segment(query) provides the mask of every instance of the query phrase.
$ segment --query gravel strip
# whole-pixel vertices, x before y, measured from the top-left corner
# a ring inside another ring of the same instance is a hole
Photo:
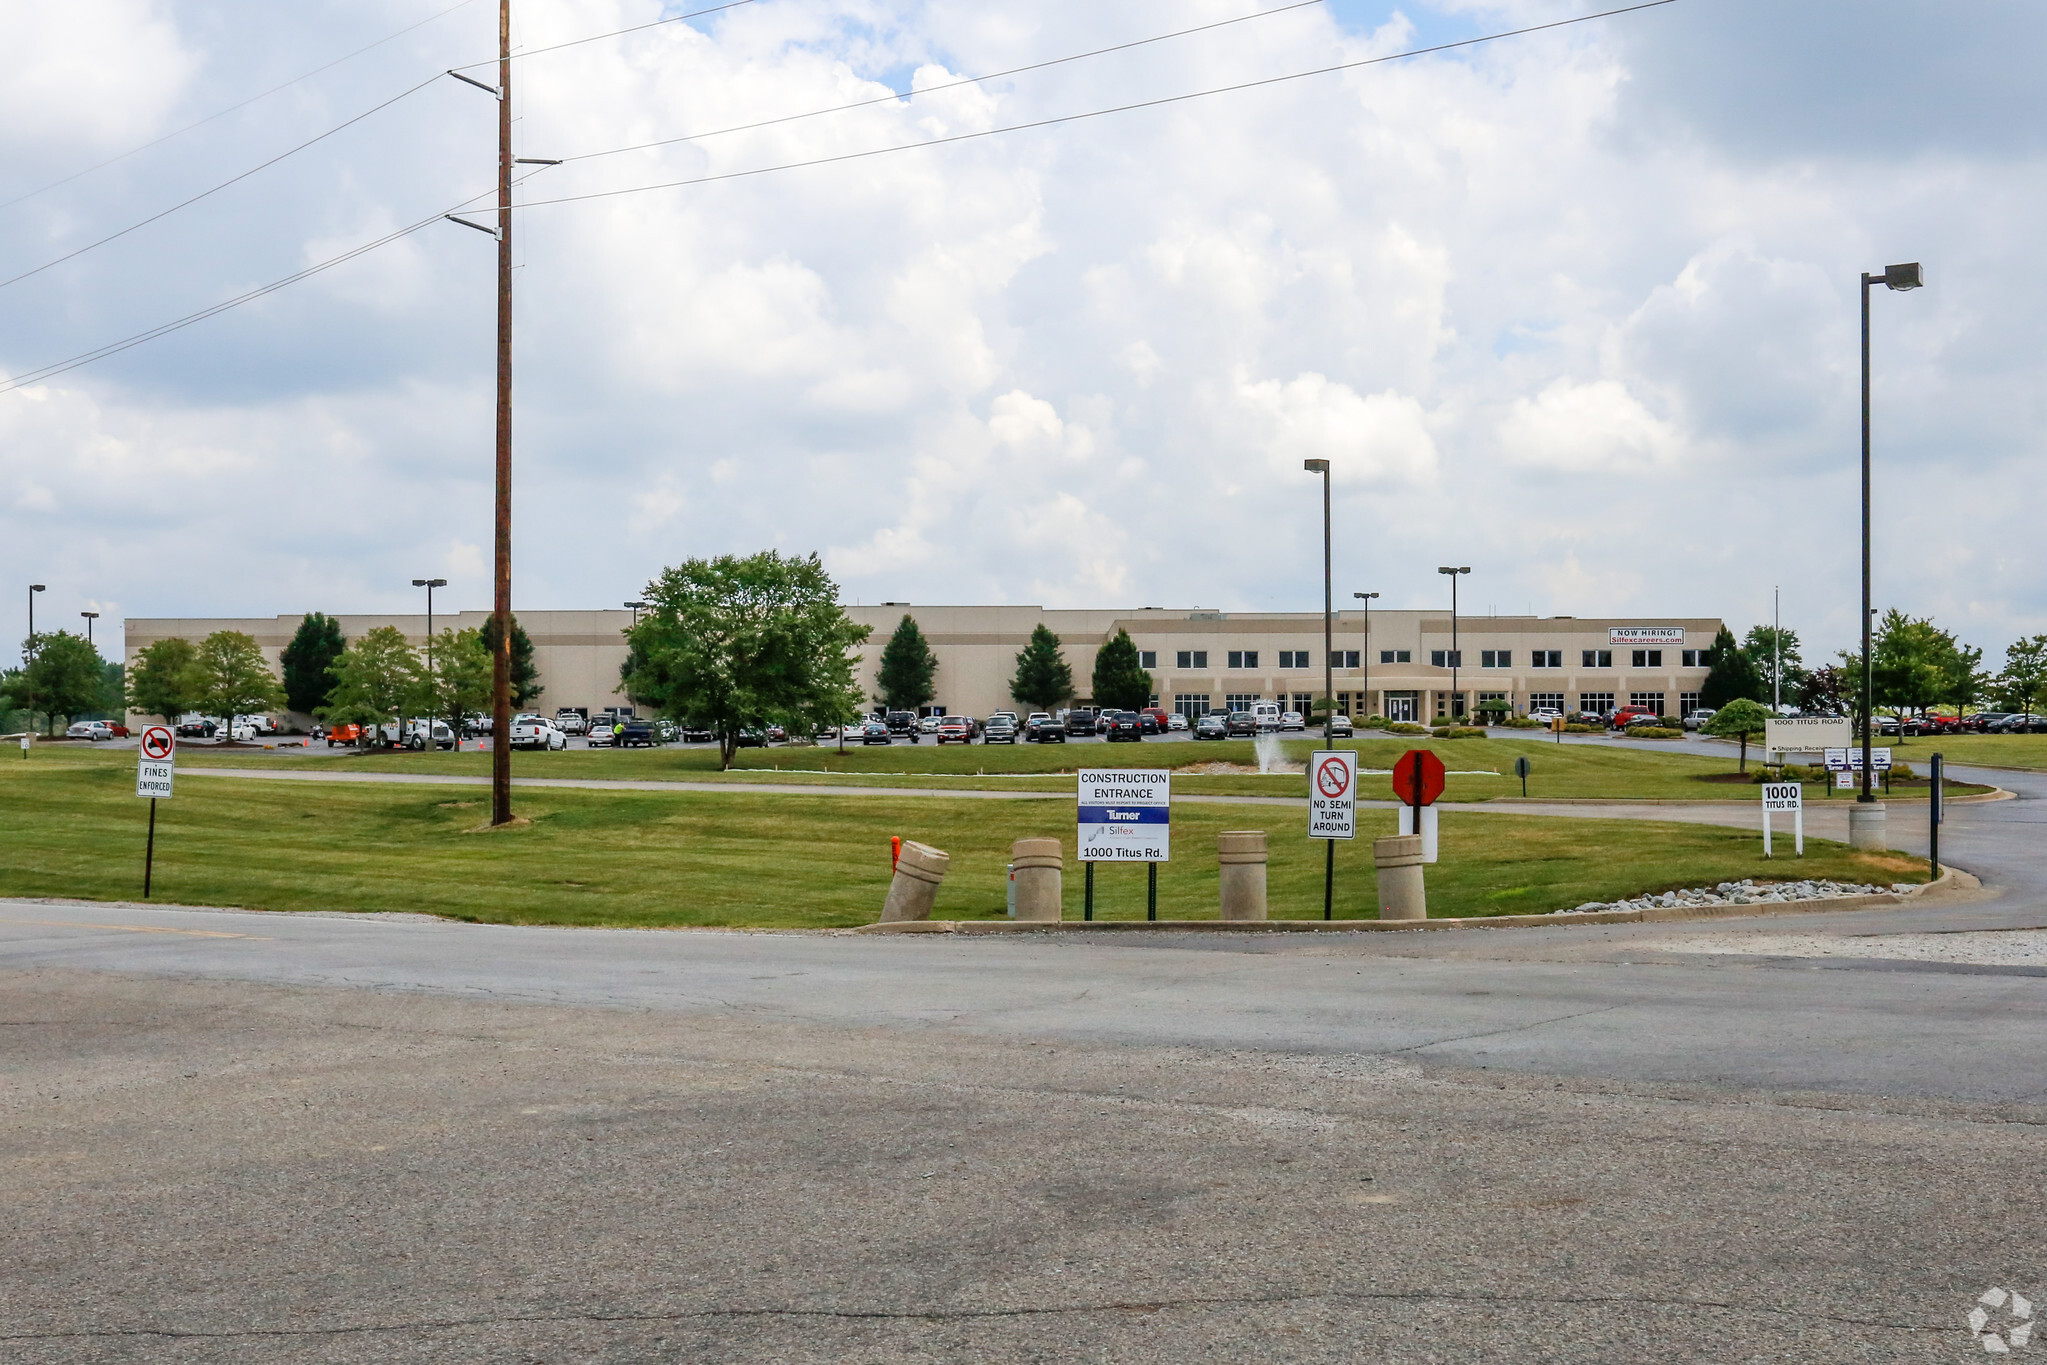
[[[1759,933],[1699,935],[1657,943],[1658,950],[1688,953],[1812,957],[1869,958],[1999,966],[2047,966],[2047,929],[1985,932],[1925,933],[1861,936]]]
[[[1560,915],[1669,908],[1821,901],[1845,897],[1904,893],[1913,884],[1897,883],[1888,885],[1852,884],[1820,879],[1783,883],[1759,883],[1750,878],[1737,882],[1722,882],[1711,888],[1693,888],[1610,902],[1591,902],[1552,912]]]

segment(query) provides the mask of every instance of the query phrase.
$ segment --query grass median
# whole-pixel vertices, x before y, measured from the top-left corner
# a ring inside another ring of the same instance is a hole
[[[989,746],[897,745],[865,747],[778,747],[741,750],[734,770],[720,773],[715,751],[698,748],[514,752],[514,777],[905,787],[962,790],[1069,791],[1077,766],[1162,766],[1176,769],[1175,789],[1192,794],[1306,796],[1304,775],[1256,773],[1260,759],[1250,741]],[[1533,768],[1526,791],[1530,799],[1694,801],[1758,800],[1755,785],[1738,772],[1732,750],[1724,757],[1503,737],[1457,740],[1369,738],[1338,744],[1360,752],[1360,799],[1392,800],[1389,769],[1410,747],[1432,748],[1450,770],[1444,800],[1474,802],[1522,795],[1514,760],[1525,755]],[[490,769],[488,753],[356,753],[344,750],[191,747],[180,749],[178,762],[192,767],[273,767],[331,772],[410,773],[483,777]],[[47,744],[36,749],[28,762],[133,765],[133,752]],[[1286,760],[1300,765],[1320,741],[1294,738],[1281,743]],[[1807,800],[1829,800],[1825,783],[1807,783]],[[1923,799],[1924,788],[1897,788],[1896,800]],[[1248,770],[1222,773],[1186,771],[1216,766]],[[1955,787],[1954,794],[1986,789]]]
[[[1001,918],[1011,840],[1051,835],[1073,849],[1073,811],[1055,802],[712,793],[524,789],[517,799],[526,827],[474,833],[489,811],[480,793],[382,784],[301,784],[189,778],[159,810],[154,898],[167,902],[281,910],[412,911],[485,922],[641,927],[726,926],[789,928],[847,926],[873,922],[886,895],[892,834],[942,847],[954,858],[935,913],[942,918]],[[1432,914],[1444,917],[1543,912],[1580,903],[1748,877],[1824,877],[1882,882],[1923,880],[1924,861],[1808,839],[1805,859],[1763,860],[1757,834],[1708,826],[1445,812],[1441,862],[1427,871]],[[0,895],[134,900],[139,893],[146,814],[127,764],[0,764]],[[1296,811],[1183,805],[1173,812],[1174,861],[1159,871],[1161,917],[1214,919],[1217,906],[1216,834],[1226,829],[1263,828],[1271,835],[1270,891],[1275,918],[1320,917],[1323,849],[1303,836]],[[1392,832],[1392,812],[1360,811],[1360,841],[1339,846],[1336,915],[1347,919],[1375,915],[1369,836]],[[1098,918],[1142,919],[1146,878],[1140,868],[1119,865],[1097,873]],[[1080,918],[1082,875],[1068,862],[1067,917]]]

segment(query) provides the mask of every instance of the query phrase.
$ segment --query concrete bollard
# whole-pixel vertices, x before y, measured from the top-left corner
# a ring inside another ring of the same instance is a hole
[[[1061,841],[1054,838],[1026,838],[1013,842],[1012,860],[1015,895],[1014,917],[1019,922],[1057,922],[1063,918],[1063,858]]]
[[[1233,831],[1218,834],[1220,870],[1220,918],[1224,921],[1265,921],[1268,916],[1267,885],[1267,837],[1264,831]]]
[[[895,871],[880,919],[884,923],[928,919],[949,863],[949,854],[913,841],[903,841],[895,867]]]
[[[1888,847],[1886,809],[1883,803],[1857,803],[1849,809],[1849,840],[1851,847],[1860,850],[1883,851]]]
[[[1398,835],[1375,838],[1373,846],[1381,920],[1417,920],[1427,918],[1424,878],[1424,841],[1422,835]]]

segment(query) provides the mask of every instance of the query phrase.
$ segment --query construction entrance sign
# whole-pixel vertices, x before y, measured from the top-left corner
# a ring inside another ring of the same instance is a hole
[[[1077,782],[1078,860],[1084,862],[1107,861],[1165,862],[1169,860],[1170,826],[1170,770],[1080,769]]]

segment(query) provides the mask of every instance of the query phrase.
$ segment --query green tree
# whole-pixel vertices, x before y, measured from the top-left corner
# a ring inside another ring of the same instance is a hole
[[[417,656],[401,631],[391,626],[380,626],[349,644],[334,666],[335,684],[327,703],[316,715],[331,725],[355,724],[364,727],[366,739],[374,727],[397,720],[405,707],[420,690],[420,668]]]
[[[1709,672],[1701,687],[1700,705],[1710,708],[1720,708],[1738,698],[1760,700],[1769,694],[1748,653],[1738,645],[1731,631],[1722,626],[1710,651]]]
[[[97,710],[104,715],[119,718],[124,709],[125,689],[125,666],[118,662],[108,661],[103,668],[101,692]]]
[[[198,652],[190,641],[177,636],[157,641],[140,649],[127,679],[126,708],[142,714],[160,717],[168,725],[174,725],[179,717],[199,708],[202,688],[198,670]]]
[[[284,702],[283,687],[270,669],[253,637],[238,631],[217,631],[207,636],[197,647],[196,674],[199,686],[198,708],[230,725],[234,716],[265,711]]]
[[[1072,670],[1064,658],[1059,638],[1041,623],[1035,627],[1026,647],[1016,655],[1016,670],[1009,687],[1010,695],[1028,708],[1051,711],[1073,694]]]
[[[406,711],[443,720],[460,737],[465,717],[488,708],[493,694],[492,661],[477,628],[459,631],[444,627],[429,653],[429,662],[418,671],[416,689]]]
[[[1800,643],[1796,630],[1757,624],[1746,633],[1742,647],[1757,675],[1761,694],[1758,700],[1770,700],[1776,693],[1772,687],[1773,669],[1781,666],[1781,696],[1788,703],[1794,704],[1804,674],[1800,652]]]
[[[742,730],[778,723],[805,734],[826,723],[841,723],[861,707],[853,648],[868,637],[868,629],[851,621],[838,604],[838,589],[816,556],[784,556],[770,549],[746,558],[693,559],[664,571],[641,595],[649,605],[627,636],[646,662],[627,681],[628,691],[671,718],[708,726],[719,739],[722,766],[729,768]]]
[[[1102,709],[1137,710],[1149,706],[1152,693],[1152,678],[1141,666],[1139,652],[1126,630],[1119,629],[1115,637],[1106,642],[1096,654],[1092,675],[1092,701]]]
[[[104,683],[104,661],[85,637],[65,631],[37,634],[28,642],[26,666],[6,673],[0,710],[19,709],[35,715],[42,715],[46,734],[54,728],[55,717],[62,715],[66,722],[99,709]]]
[[[1765,722],[1771,717],[1768,709],[1755,700],[1744,697],[1737,697],[1718,709],[1713,717],[1702,726],[1702,731],[1708,735],[1737,738],[1740,743],[1740,771],[1745,773],[1746,749],[1750,739],[1764,735]]]
[[[1797,693],[1793,694],[1793,702],[1807,715],[1851,715],[1855,710],[1855,694],[1858,674],[1852,674],[1846,669],[1829,665],[1801,672]]]
[[[534,658],[534,646],[515,615],[511,623],[509,682],[510,699],[514,710],[530,708],[544,692]],[[481,639],[487,654],[494,657],[497,646],[496,616],[491,616],[480,630]]]
[[[936,695],[935,678],[938,661],[914,619],[906,613],[880,655],[876,684],[878,690],[876,699],[890,710],[914,711],[932,701]]]
[[[1887,610],[1873,640],[1872,686],[1875,705],[1919,712],[1935,704],[1971,705],[1980,694],[1985,683],[1980,671],[1981,649],[1960,645],[1950,633],[1939,629],[1928,619],[1910,618],[1894,608]]]
[[[1993,694],[1998,705],[2011,711],[2032,712],[2041,709],[2043,696],[2047,696],[2047,633],[2019,640],[2007,649],[2004,667],[1995,680]]]
[[[304,616],[291,641],[282,652],[280,659],[286,702],[291,711],[311,716],[326,704],[334,685],[334,665],[346,646],[338,620],[314,611]]]

